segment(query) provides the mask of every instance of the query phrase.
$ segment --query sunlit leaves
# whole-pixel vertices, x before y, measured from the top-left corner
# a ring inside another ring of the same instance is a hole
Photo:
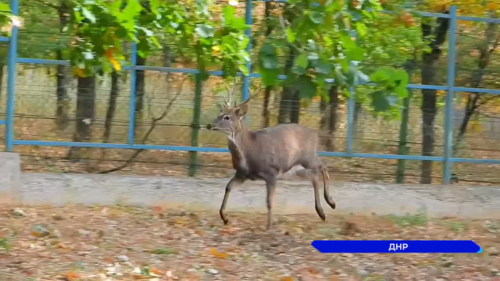
[[[372,102],[371,104],[376,112],[386,111],[398,104],[398,102],[407,97],[408,93],[406,88],[408,81],[408,74],[403,70],[386,67],[382,67],[370,75],[370,81],[375,83],[384,89],[376,91],[371,94]]]
[[[264,43],[260,50],[258,54],[259,58],[258,62],[259,62],[258,72],[262,77],[262,81],[265,86],[272,86],[276,85],[279,71],[278,66],[278,60],[275,45],[268,43]]]
[[[75,75],[80,76],[93,75],[97,69],[103,72],[108,72],[113,69],[119,71],[125,58],[122,52],[122,42],[127,41],[137,42],[137,52],[142,57],[147,57],[153,50],[162,48],[159,38],[167,40],[181,50],[179,55],[185,59],[195,59],[199,70],[203,73],[203,77],[207,79],[206,68],[213,64],[221,66],[225,76],[236,76],[238,70],[246,75],[250,73],[246,65],[250,61],[250,56],[246,50],[248,38],[243,34],[248,27],[243,19],[235,14],[235,8],[231,6],[224,7],[222,21],[212,21],[215,15],[211,14],[213,4],[205,0],[198,0],[194,2],[182,2],[171,0],[146,0],[142,1],[132,0],[109,1],[105,0],[80,0],[75,2],[72,15],[72,30],[75,40],[71,46],[72,52],[71,60]]]
[[[198,35],[204,38],[206,38],[213,37],[214,33],[214,29],[211,25],[207,24],[198,24],[195,30]]]
[[[122,50],[122,44],[124,40],[128,40],[139,42],[137,35],[147,34],[144,28],[136,27],[135,22],[143,7],[135,0],[117,1],[93,0],[95,1],[75,1],[73,6],[71,20],[72,20],[71,31],[74,39],[70,46],[70,57],[75,75],[80,77],[94,75],[96,71],[109,72],[113,70],[121,71],[121,62],[125,59]],[[139,46],[145,47],[144,44]]]
[[[11,14],[10,8],[9,5],[8,5],[4,3],[0,3],[0,35],[4,34],[8,36],[10,36],[12,28],[15,26],[20,27],[22,26],[22,18],[19,17]]]
[[[290,0],[284,9],[283,17],[278,19],[276,25],[281,27],[268,37],[266,42],[259,51],[259,72],[262,76],[265,85],[274,85],[279,73],[283,73],[283,66],[276,67],[274,56],[278,56],[278,52],[271,48],[270,45],[293,49],[294,57],[285,84],[294,85],[298,88],[301,97],[305,99],[314,98],[317,94],[322,94],[333,85],[342,89],[347,89],[356,84],[375,83],[378,91],[375,95],[377,109],[391,107],[403,96],[408,79],[400,79],[400,86],[393,86],[390,81],[376,79],[372,81],[361,69],[362,62],[366,59],[368,51],[363,44],[364,40],[373,38],[372,33],[383,34],[383,30],[376,30],[374,27],[383,5],[380,0],[336,1],[321,1],[316,5],[312,5],[306,0]],[[389,96],[394,96],[397,100],[391,101]]]

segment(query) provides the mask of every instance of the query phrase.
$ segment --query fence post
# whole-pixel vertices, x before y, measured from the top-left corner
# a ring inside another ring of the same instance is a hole
[[[409,151],[407,137],[408,139],[408,128],[411,100],[413,94],[412,89],[408,89],[408,96],[404,99],[403,104],[402,117],[400,126],[399,143],[398,155],[408,155]],[[397,163],[397,168],[396,183],[404,183],[405,175],[405,169],[406,159],[399,159]],[[411,78],[414,65],[414,60],[408,60],[405,67],[411,83]]]
[[[448,45],[449,44],[447,62],[447,90],[445,114],[444,158],[443,171],[443,184],[450,184],[452,163],[449,159],[452,157],[453,147],[453,106],[455,78],[456,37],[457,13],[457,6],[450,6],[450,19]]]
[[[202,80],[200,74],[195,74],[195,93],[194,102],[193,119],[191,125],[192,130],[191,139],[191,147],[198,147],[198,138],[200,127],[201,104],[202,100]],[[197,151],[189,151],[189,159],[190,157],[189,166],[189,171],[188,175],[191,177],[194,177],[197,171]]]
[[[129,123],[128,132],[127,143],[131,145],[134,144],[135,132],[135,119],[136,97],[136,65],[137,45],[133,42],[131,46],[131,55],[130,86],[130,90],[129,113]]]
[[[349,87],[350,96],[348,102],[348,106],[347,111],[348,109],[347,124],[347,130],[346,135],[347,133],[346,151],[347,155],[352,153],[352,137],[353,125],[355,109],[355,97],[354,86]]]
[[[252,14],[253,0],[246,0],[245,13],[245,23],[248,25],[252,25]],[[249,97],[250,87],[250,77],[248,76],[243,76],[242,100],[242,101],[246,101]],[[249,27],[245,32],[246,35],[249,41],[249,42],[246,49],[248,53],[249,52],[250,52],[252,48],[251,39],[252,41],[251,34],[251,27]],[[249,72],[250,74],[251,72],[251,61],[249,61],[246,66]],[[246,115],[244,118],[245,122],[249,123],[249,117]]]
[[[7,97],[6,120],[6,129],[5,134],[6,152],[13,152],[14,128],[15,94],[16,65],[17,58],[18,26],[13,25],[9,42],[8,55],[8,61],[7,84]],[[11,0],[10,5],[11,13],[17,17],[19,13],[18,0]]]

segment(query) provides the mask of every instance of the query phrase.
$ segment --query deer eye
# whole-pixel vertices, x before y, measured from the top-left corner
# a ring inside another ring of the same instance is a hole
[[[230,120],[230,117],[227,115],[226,115],[222,118],[225,120]]]

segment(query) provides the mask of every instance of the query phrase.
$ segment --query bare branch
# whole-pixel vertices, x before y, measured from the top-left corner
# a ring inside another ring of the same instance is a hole
[[[487,103],[500,97],[499,95],[495,95],[493,96],[492,96],[488,98],[482,100],[473,108],[476,109],[477,109],[483,105]]]
[[[142,140],[142,144],[146,143],[149,137],[156,127],[157,123],[166,117],[172,106],[174,102],[175,102],[182,92],[184,82],[187,80],[183,79],[179,88],[175,96],[172,98],[159,117],[152,117],[150,127],[144,136]],[[115,172],[123,169],[132,163],[139,154],[145,150],[143,149],[139,149],[124,163],[120,166],[110,169],[98,172],[98,174],[105,174]]]
[[[493,43],[493,47],[489,50],[489,54],[492,54],[496,49],[499,46],[500,42],[500,32],[497,36],[497,37],[494,44]]]

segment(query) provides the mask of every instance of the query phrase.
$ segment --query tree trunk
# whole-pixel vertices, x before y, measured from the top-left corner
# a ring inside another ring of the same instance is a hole
[[[291,102],[291,106],[290,119],[291,123],[295,123],[297,124],[299,123],[300,113],[300,93],[298,90],[294,90],[294,91]]]
[[[478,63],[478,67],[474,72],[470,84],[471,88],[478,88],[481,84],[484,73],[484,69],[488,66],[490,60],[491,54],[495,51],[499,44],[500,39],[500,35],[499,33],[491,49],[489,43],[493,41],[497,31],[497,24],[493,23],[489,23],[486,30],[484,40],[480,43],[478,47],[480,54]],[[477,93],[469,93],[467,97],[467,104],[464,110],[464,115],[453,149],[454,154],[462,142],[466,134],[469,122],[472,116],[473,116],[482,104],[483,106],[485,102],[481,103],[481,97],[485,94]]]
[[[137,126],[143,119],[144,111],[143,113],[144,106],[145,84],[145,75],[144,70],[136,70],[136,81],[135,85],[136,89],[135,112],[135,122],[134,135],[137,135]],[[136,54],[136,65],[140,66],[144,66],[146,63],[146,59]]]
[[[91,140],[91,132],[92,124],[94,119],[95,111],[95,102],[96,92],[95,83],[96,81],[95,76],[79,78],[78,79],[77,108],[76,109],[76,133],[73,141],[80,142],[82,141],[87,142]]]
[[[334,140],[336,128],[338,117],[339,93],[337,86],[332,86],[329,91],[329,99],[330,99],[328,108],[325,112],[324,119],[324,126],[326,126],[326,130],[328,131],[328,135],[325,142],[325,147],[327,151],[334,151],[335,149]]]
[[[398,155],[408,155],[409,153],[408,143],[407,139],[408,135],[408,128],[409,116],[412,94],[412,90],[408,88],[408,97],[403,100],[404,107],[402,112],[402,116],[400,128],[399,141]],[[398,159],[397,168],[396,183],[404,183],[405,177],[405,173],[406,159]],[[406,62],[405,68],[408,75],[411,78],[415,61],[415,56],[414,59]]]
[[[55,117],[56,124],[59,130],[64,130],[69,124],[69,100],[67,90],[67,66],[61,65],[57,65],[57,84],[56,93],[57,97],[56,114],[56,119]],[[66,1],[60,1],[60,5],[58,8],[58,15],[60,24],[59,31],[60,34],[63,34],[69,20],[69,7]],[[64,60],[62,49],[56,49],[56,60]]]
[[[430,85],[435,84],[435,80],[436,70],[435,65],[441,54],[441,47],[445,40],[449,25],[449,19],[437,18],[437,26],[433,32],[431,25],[423,23],[421,24],[422,32],[424,38],[430,35],[434,35],[434,39],[430,42],[431,52],[422,52],[423,62],[421,72],[422,85]],[[423,97],[421,106],[423,123],[422,128],[423,139],[422,144],[422,156],[432,156],[434,151],[434,141],[435,137],[434,128],[434,123],[437,111],[436,98],[436,90],[428,89],[423,89],[422,92]],[[433,161],[423,160],[421,168],[421,175],[420,184],[432,184],[432,171]]]
[[[111,86],[109,98],[107,111],[106,115],[104,132],[103,136],[103,140],[104,144],[109,142],[112,126],[112,122],[113,120],[116,107],[117,98],[119,93],[119,75],[114,70],[111,75]]]
[[[263,105],[263,116],[262,127],[265,128],[270,126],[270,114],[269,107],[270,99],[272,91],[272,87],[271,86],[267,86],[265,89]]]
[[[362,128],[363,124],[358,121],[360,121],[360,117],[363,111],[363,106],[360,102],[355,102],[354,113],[352,127],[352,133],[353,145],[357,145],[355,144],[361,141],[362,142],[364,132]]]
[[[164,45],[163,48],[163,66],[166,67],[170,67],[172,60],[171,54],[170,51],[170,47],[166,45]]]
[[[56,83],[57,85],[56,92],[57,96],[56,115],[56,124],[59,130],[64,130],[68,126],[69,122],[69,118],[68,114],[69,110],[69,99],[67,91],[67,67],[63,65],[57,65],[57,79]],[[63,60],[62,50],[56,50],[56,54],[57,60]]]
[[[280,104],[278,123],[282,124],[283,123],[289,123],[291,115],[291,102],[293,98],[294,94],[294,89],[293,85],[284,85],[283,88]],[[288,75],[291,71],[293,64],[295,56],[295,50],[290,46],[285,67],[285,74]]]
[[[76,119],[76,130],[72,140],[75,142],[91,142],[92,133],[92,124],[94,120],[95,110],[95,99],[96,95],[95,80],[95,75],[90,77],[79,77],[77,83],[77,103],[75,121]],[[67,158],[74,160],[78,160],[80,157],[80,148],[76,147],[71,147]]]
[[[263,105],[263,113],[262,111],[263,116],[262,127],[264,128],[269,127],[270,123],[270,114],[269,107],[270,99],[273,87],[268,85],[265,89]],[[272,8],[273,7],[271,2],[267,1],[265,3],[265,7],[266,29],[266,37],[267,37],[272,33],[273,27],[270,20]]]

